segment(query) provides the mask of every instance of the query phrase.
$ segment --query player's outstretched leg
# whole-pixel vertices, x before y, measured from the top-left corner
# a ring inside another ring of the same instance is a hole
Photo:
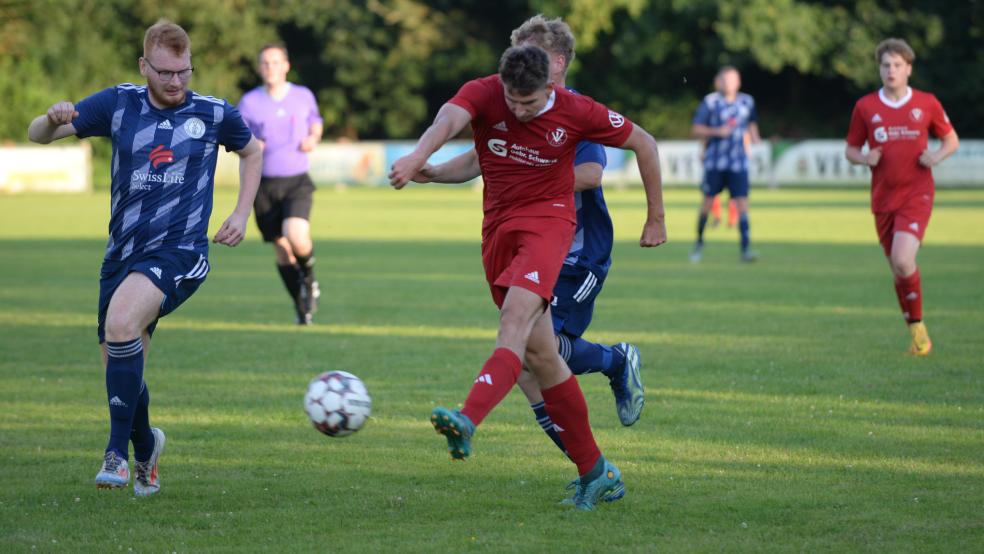
[[[615,397],[616,407],[619,419],[623,426],[631,426],[640,418],[645,402],[644,388],[641,378],[641,357],[637,347],[624,341],[614,346],[626,361],[620,371],[610,376],[610,386]]]
[[[156,493],[160,490],[160,479],[158,471],[158,461],[165,444],[165,436],[162,430],[158,428],[152,428],[152,432],[154,439],[154,448],[149,458],[145,461],[136,460],[134,467],[134,493],[138,496],[149,496]]]
[[[468,417],[462,414],[457,410],[451,410],[441,407],[437,407],[432,411],[431,422],[437,432],[445,436],[448,444],[448,450],[452,458],[456,460],[465,460],[471,453],[471,439],[475,430],[475,426]]]
[[[920,356],[926,356],[931,352],[932,344],[925,325],[921,320],[917,322],[909,323],[908,326],[912,339],[912,341],[908,352],[913,355]]]

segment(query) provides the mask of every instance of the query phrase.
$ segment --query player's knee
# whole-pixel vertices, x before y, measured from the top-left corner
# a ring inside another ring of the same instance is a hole
[[[913,260],[910,256],[894,253],[890,257],[890,263],[893,274],[903,277],[906,277],[915,272],[917,267],[914,258]]]
[[[107,314],[105,326],[105,336],[107,341],[114,342],[130,341],[141,336],[142,329],[139,328],[139,324],[123,314],[117,313],[111,311]]]

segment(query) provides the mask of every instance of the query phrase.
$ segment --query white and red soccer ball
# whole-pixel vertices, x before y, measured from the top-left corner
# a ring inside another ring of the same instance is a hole
[[[315,428],[326,435],[334,437],[343,437],[358,431],[365,423],[371,412],[371,398],[363,382],[355,375],[342,371],[329,371],[320,375],[309,384],[304,403],[306,413]]]

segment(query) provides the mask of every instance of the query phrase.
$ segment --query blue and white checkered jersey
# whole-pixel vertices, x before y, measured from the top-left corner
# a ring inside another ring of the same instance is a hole
[[[158,109],[149,102],[146,86],[120,84],[89,96],[77,104],[78,117],[73,121],[78,137],[105,136],[112,139],[111,186],[111,212],[106,260],[123,260],[135,253],[144,253],[166,248],[179,248],[207,255],[208,247],[207,229],[212,207],[214,176],[218,153],[217,146],[221,144],[229,151],[242,150],[249,142],[252,135],[235,107],[224,100],[188,91],[184,104],[170,109]]]
[[[613,227],[601,186],[593,189],[574,193],[577,224],[572,244],[561,271],[561,275],[575,275],[589,269],[596,273],[596,277],[603,278],[611,264],[611,255],[613,244]],[[574,166],[589,162],[599,163],[603,169],[608,162],[604,146],[588,141],[581,141],[577,147]]]
[[[722,94],[715,92],[706,96],[699,106],[693,120],[693,124],[699,124],[711,127],[719,127],[725,125],[733,125],[732,134],[726,138],[716,137],[707,139],[704,163],[705,170],[713,170],[739,172],[748,170],[748,160],[744,143],[744,135],[750,123],[758,121],[754,98],[746,93],[738,93],[734,102],[728,103]]]

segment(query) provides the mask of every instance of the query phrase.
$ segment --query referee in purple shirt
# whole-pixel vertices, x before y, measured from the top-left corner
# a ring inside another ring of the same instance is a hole
[[[286,81],[290,66],[286,47],[278,44],[268,44],[261,49],[258,56],[258,71],[265,84],[246,93],[238,106],[244,120],[263,147],[263,169],[259,192],[254,203],[257,224],[265,241],[273,244],[279,273],[295,305],[297,324],[309,325],[317,308],[317,300],[320,295],[319,286],[314,274],[315,260],[309,220],[315,186],[308,175],[309,163],[308,154],[322,138],[323,126],[314,95],[308,88]]]

